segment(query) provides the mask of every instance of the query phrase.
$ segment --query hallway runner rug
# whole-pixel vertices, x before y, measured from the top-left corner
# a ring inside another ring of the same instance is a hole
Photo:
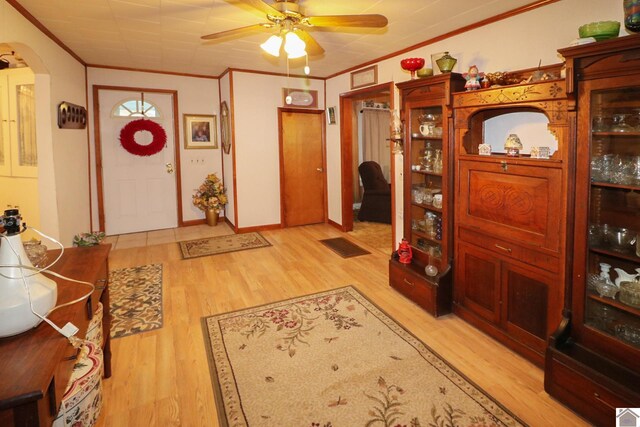
[[[349,258],[364,255],[370,254],[370,252],[353,243],[347,239],[341,237],[335,238],[320,240],[321,243],[339,255],[343,258]]]
[[[520,426],[525,425],[493,398],[479,388],[390,317],[353,287],[350,286],[228,313],[203,318],[203,327],[216,399],[220,426],[299,426],[303,427],[386,426],[426,427],[469,426]]]
[[[162,295],[162,264],[151,264],[137,267],[114,270],[109,273],[109,290],[111,321],[111,338],[117,338],[161,328],[163,324]]]
[[[189,259],[193,258],[220,254],[257,248],[272,246],[259,232],[250,232],[250,233],[236,234],[178,242],[179,243],[183,259]]]

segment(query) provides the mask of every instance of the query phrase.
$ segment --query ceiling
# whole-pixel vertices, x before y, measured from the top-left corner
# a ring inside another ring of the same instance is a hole
[[[263,53],[259,46],[275,30],[266,30],[220,41],[206,42],[199,38],[203,35],[267,21],[262,13],[235,0],[17,0],[20,4],[87,64],[193,74],[217,76],[231,68],[283,73],[286,69],[286,59],[275,58]],[[299,0],[305,15],[327,15],[373,13],[385,15],[389,22],[387,28],[369,29],[337,28],[309,30],[326,51],[321,57],[310,57],[311,75],[321,77],[329,76],[466,26],[534,2],[529,0]],[[291,61],[291,74],[301,74],[305,58]]]

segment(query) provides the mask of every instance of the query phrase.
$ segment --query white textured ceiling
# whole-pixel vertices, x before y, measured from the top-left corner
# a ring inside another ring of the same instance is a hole
[[[203,42],[199,36],[267,21],[262,13],[234,0],[20,0],[20,4],[84,61],[88,64],[217,76],[229,67],[270,72],[285,72],[286,64],[283,58],[273,58],[263,53],[258,46],[270,36],[270,31],[254,33],[221,41]],[[313,76],[325,77],[449,32],[533,2],[528,0],[299,0],[305,15],[326,15],[372,13],[385,15],[390,23],[386,28],[374,29],[333,28],[329,30],[314,29],[309,31],[326,51],[323,56],[309,58]],[[291,61],[291,73],[300,73],[304,63],[304,59]]]

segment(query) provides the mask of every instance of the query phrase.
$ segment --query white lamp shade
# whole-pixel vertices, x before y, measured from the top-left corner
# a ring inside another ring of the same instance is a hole
[[[26,269],[22,270],[16,265],[20,264],[32,266],[24,249],[19,234],[6,237],[0,246],[0,265],[6,265],[12,267],[4,267],[0,269],[4,276],[0,276],[0,338],[11,336],[24,332],[38,325],[42,320],[31,312],[31,304],[37,313],[44,316],[56,305],[57,297],[57,287],[55,282],[39,273],[34,275],[33,271]],[[18,253],[20,258],[13,252],[14,250]],[[22,278],[24,274],[26,285]]]
[[[291,31],[285,34],[285,42],[284,47],[285,51],[290,59],[298,58],[307,55],[305,50],[306,46],[304,42],[298,35]]]
[[[278,57],[280,49],[282,42],[282,37],[275,35],[271,35],[269,39],[260,45],[263,50],[273,56]]]

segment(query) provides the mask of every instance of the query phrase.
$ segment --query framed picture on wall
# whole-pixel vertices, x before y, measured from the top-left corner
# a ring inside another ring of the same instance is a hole
[[[377,65],[374,65],[355,71],[351,73],[351,89],[355,89],[371,85],[376,84],[378,79],[377,70]]]
[[[326,115],[327,113],[327,123],[330,125],[335,125],[336,123],[336,117],[335,113],[336,107],[328,107],[327,110]]]
[[[216,115],[183,114],[184,124],[185,140],[184,145],[185,149],[217,149],[218,147],[216,132]]]

